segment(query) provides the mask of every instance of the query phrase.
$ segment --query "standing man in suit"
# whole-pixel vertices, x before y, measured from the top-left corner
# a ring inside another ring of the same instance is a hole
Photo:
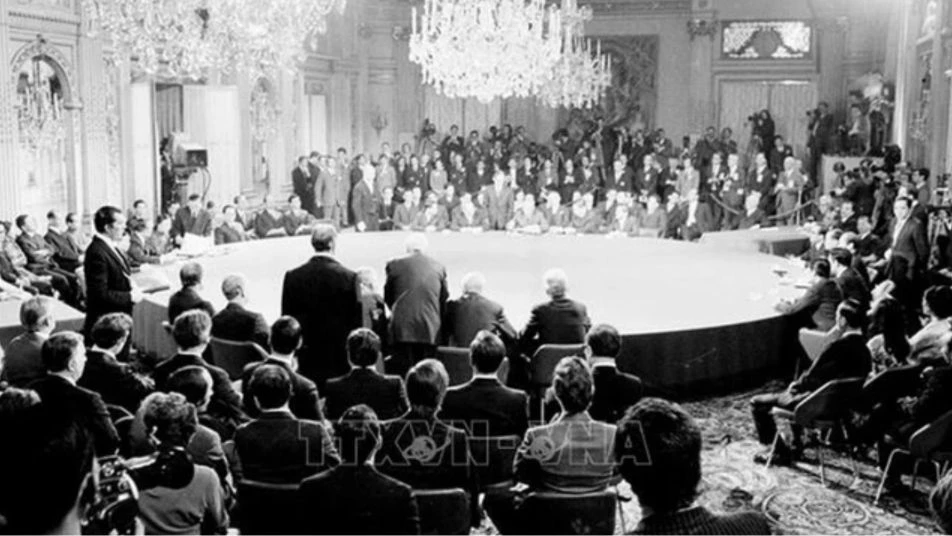
[[[774,189],[776,180],[776,176],[769,167],[769,163],[764,152],[758,152],[755,157],[755,169],[748,174],[746,184],[746,192],[748,193],[755,191],[759,192],[761,196],[760,206],[769,215],[774,213],[776,204],[775,202]]]
[[[351,206],[356,230],[360,232],[371,231],[377,231],[379,227],[377,209],[377,201],[375,196],[374,181],[374,177],[373,173],[360,170],[361,179],[354,184],[352,191],[352,201]]]
[[[125,347],[131,333],[133,325],[132,318],[123,313],[110,313],[100,318],[93,327],[90,337],[93,345],[86,353],[87,360],[84,372],[78,382],[79,386],[90,390],[99,394],[105,403],[121,407],[135,414],[144,398],[153,391],[154,384],[152,380],[134,373],[128,364],[119,362],[117,358]]]
[[[338,166],[332,157],[328,156],[324,158],[324,164],[318,177],[315,188],[317,197],[318,207],[323,209],[323,218],[331,221],[340,228],[346,226],[348,221],[347,203],[351,186],[347,177],[342,175]]]
[[[393,354],[388,364],[392,366],[392,373],[402,377],[418,361],[435,355],[436,345],[439,339],[442,319],[444,314],[448,293],[445,268],[439,262],[425,254],[429,242],[423,234],[415,233],[408,237],[405,244],[407,255],[387,262],[384,295],[385,301],[392,311],[390,326]]]
[[[15,387],[24,387],[31,382],[46,375],[46,368],[43,363],[41,353],[43,345],[55,328],[56,323],[52,308],[53,304],[52,299],[45,297],[34,297],[21,303],[19,315],[21,325],[26,331],[12,339],[6,348],[6,355],[0,354],[0,382],[6,382]]]
[[[86,363],[86,355],[82,336],[74,332],[62,332],[53,335],[43,344],[42,359],[47,371],[46,376],[31,383],[28,388],[36,391],[43,403],[54,415],[59,414],[74,416],[94,437],[96,456],[107,456],[115,453],[119,445],[119,438],[110,418],[107,408],[99,394],[77,386],[77,381],[82,377]]]
[[[269,327],[263,316],[257,312],[251,311],[246,308],[248,301],[246,294],[247,280],[242,274],[230,274],[224,278],[221,289],[224,296],[228,301],[226,307],[213,316],[211,335],[218,338],[238,342],[252,341],[262,347],[265,351],[269,351]]]
[[[485,276],[479,272],[470,272],[463,276],[461,283],[463,292],[459,299],[447,301],[443,334],[450,346],[459,347],[466,347],[470,345],[478,332],[486,330],[499,334],[506,339],[513,341],[517,338],[517,333],[506,317],[502,306],[496,302],[483,296],[483,292],[486,282]]]
[[[309,163],[307,157],[301,155],[297,161],[297,165],[292,172],[292,182],[293,192],[302,200],[302,208],[310,213],[314,214],[315,205],[314,188],[317,177],[311,175],[309,168]]]
[[[301,373],[322,388],[327,379],[345,374],[349,369],[346,352],[346,341],[349,333],[362,325],[362,312],[358,277],[355,272],[343,266],[334,256],[337,232],[333,225],[317,224],[311,236],[311,243],[316,253],[307,263],[286,273],[282,293],[282,314],[294,317],[301,325],[304,333],[303,344],[298,354]]]
[[[507,224],[512,217],[514,209],[514,198],[513,191],[505,182],[506,177],[500,170],[493,175],[492,184],[485,189],[486,195],[486,205],[489,221],[489,226],[490,230],[505,230]]]
[[[615,424],[629,408],[640,400],[643,392],[642,382],[637,376],[617,370],[616,358],[620,354],[622,341],[619,332],[612,325],[600,324],[591,328],[587,334],[585,352],[592,369],[595,392],[589,412],[594,420]]]
[[[198,193],[189,195],[187,204],[179,209],[175,214],[173,219],[170,236],[180,245],[186,234],[190,234],[203,237],[211,237],[213,229],[213,219],[212,215],[209,211],[202,207],[201,197]]]
[[[827,102],[820,102],[815,110],[811,115],[809,126],[809,135],[807,145],[810,151],[810,165],[809,176],[815,180],[819,176],[819,172],[822,155],[829,152],[831,138],[834,131],[834,122],[833,117],[829,112],[829,106]]]
[[[834,248],[829,255],[832,274],[844,300],[852,299],[858,302],[862,311],[867,313],[871,300],[871,293],[865,281],[853,266],[853,256],[847,248]]]
[[[128,261],[117,245],[126,230],[126,218],[120,209],[112,206],[105,206],[96,211],[93,219],[96,233],[87,249],[84,265],[87,307],[84,331],[88,335],[93,325],[103,315],[114,312],[119,312],[132,315],[133,305],[142,300],[143,294],[131,279],[131,271]]]
[[[326,410],[328,419],[335,420],[345,413],[348,408],[360,404],[366,404],[384,420],[396,418],[404,414],[408,408],[403,380],[399,376],[381,375],[374,367],[381,358],[381,342],[376,333],[366,328],[359,328],[350,333],[347,339],[347,351],[351,369],[346,375],[329,380],[325,386]]]
[[[921,221],[912,216],[912,210],[913,202],[911,198],[901,196],[896,198],[893,207],[894,217],[889,230],[890,247],[886,254],[886,258],[897,257],[904,259],[905,263],[890,262],[887,277],[897,281],[897,287],[905,283],[911,291],[906,294],[908,298],[902,305],[909,311],[917,311],[922,290],[923,277],[926,271],[930,251],[925,229]],[[905,265],[906,270],[897,270],[893,268]]]

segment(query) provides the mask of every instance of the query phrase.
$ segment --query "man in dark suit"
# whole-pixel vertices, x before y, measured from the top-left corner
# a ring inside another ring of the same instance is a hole
[[[55,328],[56,323],[52,310],[53,304],[51,299],[46,297],[34,297],[22,303],[20,307],[20,322],[25,331],[10,341],[5,350],[6,356],[0,355],[0,382],[5,382],[14,387],[24,387],[31,382],[46,376],[47,370],[42,360],[42,347]]]
[[[777,432],[771,409],[777,407],[792,409],[813,392],[832,380],[850,378],[866,378],[872,366],[872,358],[862,333],[866,318],[856,302],[849,300],[839,305],[836,312],[836,326],[840,329],[841,335],[837,340],[830,344],[810,367],[783,392],[754,396],[751,401],[753,417],[759,440],[762,444],[769,447],[772,443]],[[798,429],[794,428],[794,444],[789,446],[779,438],[772,463],[789,464],[797,454],[800,447]],[[755,456],[755,463],[766,463],[769,454],[769,450]]]
[[[48,224],[47,228],[47,232],[44,238],[53,251],[53,260],[66,271],[74,273],[77,269],[81,267],[83,260],[83,254],[76,243],[65,234],[63,220],[56,211],[52,210],[47,213]]]
[[[410,486],[379,472],[373,464],[374,455],[380,444],[380,425],[374,411],[363,404],[347,410],[335,427],[335,434],[339,442],[342,463],[336,467],[302,481],[296,503],[301,507],[295,517],[298,534],[416,534],[420,532],[418,507]]]
[[[745,188],[747,193],[755,191],[761,193],[760,202],[760,208],[764,210],[769,215],[775,211],[775,200],[774,189],[776,181],[776,174],[769,168],[769,164],[764,152],[759,152],[755,157],[755,168],[748,174]]]
[[[82,387],[98,393],[105,403],[121,407],[132,413],[136,413],[142,400],[153,390],[152,380],[133,372],[127,364],[118,362],[117,356],[123,351],[131,333],[133,322],[131,317],[123,313],[110,313],[100,318],[93,327],[90,336],[93,346],[86,352],[87,360],[84,372],[77,384]]]
[[[584,342],[585,335],[591,324],[586,307],[582,304],[566,297],[567,287],[567,276],[561,268],[547,271],[543,278],[550,301],[533,308],[528,322],[520,337],[520,347],[523,353],[530,356],[543,344],[576,344]]]
[[[53,281],[55,286],[61,293],[61,298],[66,302],[77,307],[81,307],[83,290],[77,274],[62,267],[54,260],[55,251],[37,231],[35,220],[29,215],[18,215],[15,221],[20,233],[15,240],[25,256],[27,261],[26,269],[37,275],[50,277]]]
[[[295,418],[289,407],[292,390],[291,377],[282,365],[264,364],[255,370],[251,377],[249,393],[254,399],[261,412],[256,419],[239,427],[235,434],[235,461],[232,465],[232,471],[237,478],[274,483],[297,483],[307,477],[339,464],[340,460],[328,430],[323,423]]]
[[[506,356],[506,348],[501,339],[489,331],[484,330],[477,333],[470,345],[470,359],[474,374],[469,382],[449,389],[443,402],[440,418],[467,432],[470,437],[502,436],[515,435],[521,437],[528,427],[528,397],[524,392],[506,387],[498,379],[497,372]]]
[[[715,514],[696,503],[701,476],[701,460],[702,440],[701,429],[691,416],[678,404],[657,398],[646,398],[630,409],[619,423],[615,439],[615,451],[622,477],[628,482],[643,508],[651,513],[643,515],[633,534],[702,534],[769,535],[771,531],[765,516],[756,511]]]
[[[502,306],[496,302],[487,298],[482,295],[486,280],[481,272],[471,272],[464,275],[461,284],[463,291],[461,298],[447,301],[443,335],[449,345],[456,347],[468,347],[477,333],[482,330],[489,330],[511,341],[517,337],[516,331],[509,322],[504,313]]]
[[[591,328],[586,336],[586,354],[591,365],[595,391],[589,412],[593,419],[614,424],[623,416],[626,410],[640,400],[643,392],[642,382],[637,376],[619,371],[616,364],[616,359],[621,350],[621,338],[619,333],[612,325],[600,324]]]
[[[422,359],[435,355],[448,294],[445,267],[425,253],[428,243],[424,234],[415,233],[406,238],[407,255],[387,262],[384,298],[392,313],[390,328],[393,353],[387,370],[402,377],[411,366]]]
[[[298,196],[301,200],[302,208],[312,214],[315,207],[315,202],[314,187],[318,176],[310,174],[308,158],[304,156],[299,156],[297,165],[292,172],[292,186],[294,194]]]
[[[184,264],[180,270],[179,276],[182,287],[170,296],[167,309],[169,323],[173,323],[178,316],[184,312],[195,309],[204,310],[210,317],[214,317],[216,313],[211,303],[200,296],[198,291],[202,289],[203,267],[197,262],[192,261]]]
[[[900,257],[906,260],[908,268],[905,273],[894,273],[886,274],[892,279],[900,279],[910,282],[914,287],[918,287],[922,277],[926,270],[930,251],[925,229],[921,221],[912,216],[913,200],[907,197],[897,197],[893,205],[894,215],[890,228],[888,238],[891,248],[886,252],[887,257],[894,256]],[[916,310],[921,289],[916,288],[916,291],[910,293],[910,300],[904,306]]]
[[[374,178],[370,173],[364,173],[358,169],[363,177],[354,184],[351,193],[351,209],[356,230],[360,232],[371,231],[377,231],[379,228],[379,222],[377,208],[377,200],[375,195]]]
[[[256,343],[268,352],[269,347],[269,327],[263,316],[259,313],[246,309],[247,300],[246,293],[247,282],[244,276],[239,274],[230,274],[223,279],[222,286],[222,292],[228,302],[225,308],[213,316],[211,336],[227,340],[241,342],[250,341]]]
[[[373,368],[381,357],[381,340],[371,329],[359,328],[350,333],[347,339],[347,353],[352,368],[346,375],[328,380],[324,390],[326,401],[325,407],[328,419],[336,420],[350,407],[363,403],[368,406],[383,419],[388,420],[404,414],[408,409],[403,380],[398,376],[382,375]]]
[[[693,241],[698,239],[705,233],[716,230],[716,224],[714,216],[709,203],[701,201],[697,189],[690,189],[687,194],[687,199],[685,215],[685,220],[681,231],[681,235],[684,240],[689,240]]]
[[[183,313],[176,318],[172,330],[172,335],[177,347],[177,354],[161,363],[155,368],[153,375],[157,390],[166,391],[169,377],[176,371],[187,366],[200,366],[207,369],[213,380],[213,396],[208,408],[209,414],[224,421],[236,423],[247,419],[241,408],[241,400],[239,394],[235,391],[227,374],[223,369],[210,364],[202,357],[210,340],[211,318],[204,310],[191,310]]]
[[[853,256],[847,248],[836,248],[831,251],[829,256],[831,265],[832,274],[844,300],[852,299],[858,302],[864,312],[868,311],[871,300],[871,293],[863,277],[853,267]]]
[[[297,352],[301,373],[316,383],[319,389],[327,379],[345,374],[349,369],[345,345],[349,332],[362,325],[362,313],[358,275],[344,266],[333,257],[337,233],[333,225],[317,224],[312,234],[311,243],[316,253],[307,263],[285,274],[282,295],[282,315],[292,316],[301,324],[304,336],[302,348]]]
[[[82,337],[74,332],[61,332],[51,336],[43,345],[42,359],[48,373],[46,376],[31,383],[28,387],[37,392],[43,404],[55,414],[73,415],[93,435],[97,457],[114,454],[119,445],[119,437],[100,395],[76,385],[77,381],[82,377],[86,361],[85,349]]]
[[[288,408],[296,418],[323,422],[324,417],[320,407],[320,397],[315,383],[295,371],[297,364],[295,354],[300,348],[302,343],[302,331],[300,323],[292,317],[285,316],[278,319],[272,326],[270,335],[271,355],[262,362],[247,364],[242,375],[243,401],[244,409],[249,416],[255,417],[261,412],[255,403],[255,399],[249,391],[252,375],[257,368],[266,363],[283,367],[290,377],[292,390]]]
[[[835,129],[833,116],[829,112],[829,105],[825,102],[820,102],[817,107],[816,111],[811,114],[810,122],[808,126],[809,134],[807,145],[810,151],[810,177],[819,177],[819,172],[821,160],[823,155],[829,152],[832,136]]]
[[[211,236],[213,229],[213,218],[211,213],[202,207],[201,196],[198,194],[191,194],[186,205],[178,209],[174,216],[170,233],[171,238],[180,243],[186,234],[190,234],[205,237]]]
[[[836,324],[836,307],[843,299],[842,294],[835,280],[831,279],[831,270],[829,261],[821,258],[813,262],[814,280],[813,284],[800,298],[793,302],[785,301],[778,303],[776,307],[778,311],[794,317],[794,323],[799,327],[805,327],[822,331],[828,331]]]
[[[110,206],[105,206],[97,210],[93,218],[96,234],[87,248],[84,264],[86,287],[86,303],[87,307],[84,332],[88,334],[99,317],[112,312],[119,312],[131,315],[134,304],[142,300],[142,293],[130,278],[131,270],[128,261],[117,245],[125,232],[126,226],[126,218],[120,209]]]

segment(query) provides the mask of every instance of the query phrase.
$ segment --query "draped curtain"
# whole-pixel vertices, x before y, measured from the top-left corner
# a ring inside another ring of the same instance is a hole
[[[174,132],[180,132],[183,128],[183,98],[184,92],[182,85],[155,84],[155,121],[159,139],[162,139]]]
[[[206,198],[215,201],[219,207],[230,200],[240,192],[240,149],[239,102],[237,86],[196,86],[184,86],[184,129],[188,136],[189,142],[204,147],[209,153],[208,171],[211,179]],[[196,174],[189,183],[189,193],[203,193],[206,183],[202,174]]]
[[[721,84],[719,124],[721,128],[730,127],[734,133],[734,139],[738,141],[740,152],[744,155],[752,134],[752,125],[746,119],[756,111],[768,108],[769,86],[762,82],[750,82],[726,81]]]

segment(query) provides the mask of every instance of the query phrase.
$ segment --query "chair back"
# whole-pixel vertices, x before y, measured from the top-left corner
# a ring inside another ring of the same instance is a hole
[[[862,391],[862,398],[864,402],[870,405],[886,400],[893,400],[913,394],[920,384],[920,375],[923,367],[917,365],[906,365],[885,370],[868,380],[864,385]]]
[[[941,451],[952,451],[952,411],[948,411],[932,422],[922,427],[913,434],[910,439],[910,452],[914,455],[921,458],[928,458],[934,453]]]
[[[545,388],[550,386],[552,382],[556,366],[561,359],[568,356],[583,356],[584,344],[544,344],[538,348],[530,360],[530,383],[537,388]]]
[[[132,413],[123,407],[117,405],[111,404],[105,404],[110,417],[110,419],[114,424],[121,419],[128,417],[133,417]]]
[[[461,488],[448,489],[414,490],[413,495],[417,502],[420,521],[420,534],[469,534],[471,514],[469,495]]]
[[[520,517],[529,521],[522,526],[531,534],[571,534],[575,535],[588,534],[614,534],[617,494],[613,489],[584,494],[567,494],[548,492],[536,492],[528,495],[522,505]]]
[[[798,404],[794,412],[794,421],[798,424],[805,427],[814,427],[821,422],[836,422],[848,415],[849,411],[853,408],[865,382],[865,378],[849,378],[829,381]]]
[[[449,377],[450,386],[456,386],[468,382],[473,376],[473,371],[470,361],[468,348],[444,347],[438,347],[436,354],[436,359],[442,363],[446,369]]]
[[[247,480],[240,480],[237,486],[239,501],[236,523],[242,534],[293,534],[295,529],[297,511],[297,495],[299,484],[278,484]]]
[[[521,442],[522,438],[516,435],[508,436],[493,436],[483,437],[469,436],[468,441],[471,459],[476,472],[481,491],[485,491],[486,487],[501,483],[512,482],[514,478],[513,464],[517,450]]]
[[[119,440],[119,454],[123,457],[129,457],[132,455],[131,442],[131,431],[135,418],[130,415],[115,420],[114,424]]]
[[[264,360],[269,356],[260,346],[253,342],[247,341],[233,341],[212,337],[210,343],[212,364],[225,370],[232,381],[240,379],[245,366],[250,363]]]

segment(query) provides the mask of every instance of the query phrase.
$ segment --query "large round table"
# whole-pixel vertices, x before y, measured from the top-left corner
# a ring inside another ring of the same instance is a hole
[[[522,329],[533,306],[547,299],[541,277],[548,268],[564,268],[569,278],[569,296],[586,304],[592,322],[614,324],[625,338],[618,366],[641,376],[657,393],[673,396],[731,390],[778,372],[791,345],[796,345],[796,337],[774,306],[779,296],[796,294],[795,288],[779,285],[775,268],[786,263],[782,258],[757,253],[726,250],[700,244],[664,240],[602,236],[529,236],[498,233],[468,234],[429,234],[429,253],[447,267],[451,296],[459,296],[461,276],[470,271],[481,271],[488,281],[484,294],[501,303],[515,328]],[[313,253],[307,236],[256,241],[221,247],[198,259],[206,269],[203,295],[219,309],[226,304],[219,287],[224,276],[237,271],[249,280],[249,307],[262,313],[270,322],[279,316],[283,273],[307,260]],[[336,255],[348,268],[373,267],[379,275],[378,289],[382,292],[385,263],[403,253],[407,232],[361,234],[348,232],[339,236]],[[152,294],[136,307],[136,344],[147,352],[161,356],[172,352],[171,342],[161,326],[171,290]],[[181,261],[161,267],[176,289]]]

